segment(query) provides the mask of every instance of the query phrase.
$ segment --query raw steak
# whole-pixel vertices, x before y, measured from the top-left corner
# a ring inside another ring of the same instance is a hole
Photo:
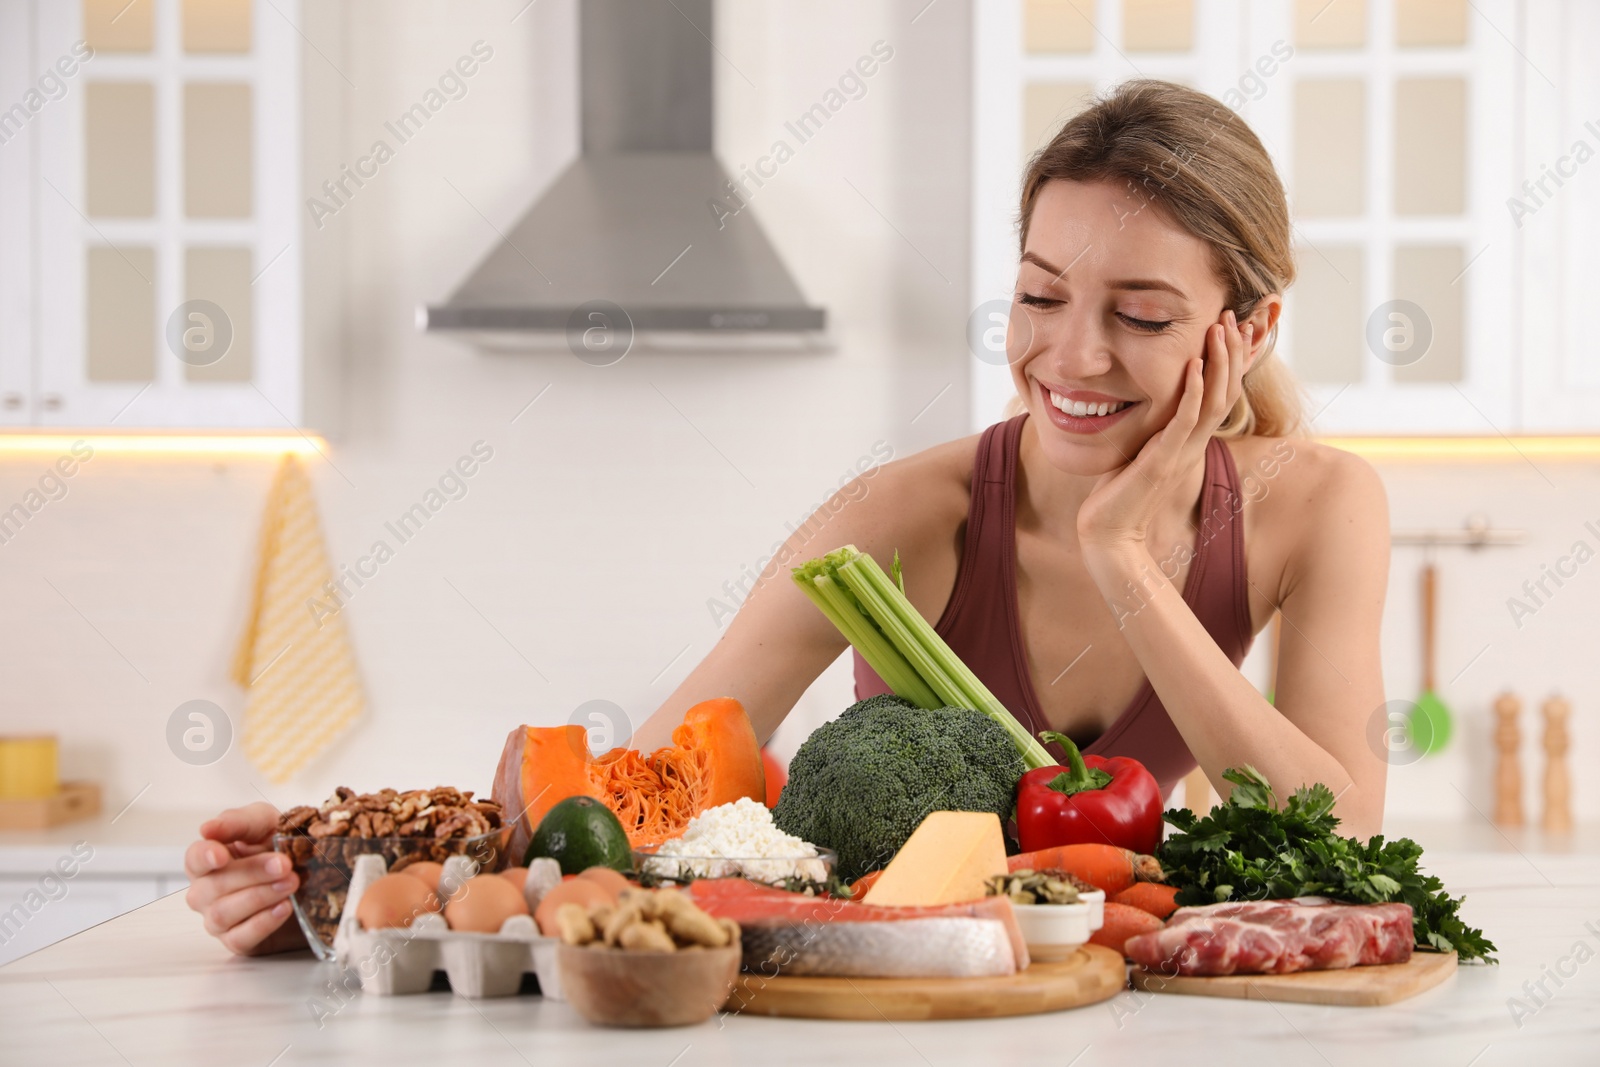
[[[1411,906],[1401,903],[1362,905],[1340,904],[1304,904],[1288,900],[1225,903],[1177,909],[1163,929],[1128,939],[1125,955],[1149,970],[1168,975],[1213,976],[1236,974],[1278,974],[1309,970],[1340,969],[1360,965],[1402,963],[1410,958],[1414,941]]]

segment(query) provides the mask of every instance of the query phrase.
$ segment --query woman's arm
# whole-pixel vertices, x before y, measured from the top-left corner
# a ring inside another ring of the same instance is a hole
[[[948,444],[871,471],[845,486],[786,542],[713,650],[630,740],[632,747],[650,750],[665,745],[687,709],[699,700],[730,695],[743,703],[762,742],[770,736],[808,686],[845,647],[845,640],[789,579],[789,567],[850,542],[887,564],[895,549],[918,562],[907,585],[909,598],[923,612],[941,607],[953,583],[954,553],[949,551],[966,504],[965,482],[949,473],[970,467],[974,442]],[[289,896],[297,884],[286,858],[269,851],[278,813],[265,803],[222,813],[201,827],[202,839],[190,845],[184,861],[192,882],[186,902],[205,917],[206,929],[237,954],[258,954],[305,946],[304,937],[290,916]]]
[[[1240,327],[1230,309],[1208,330],[1203,357],[1188,362],[1176,413],[1125,467],[1105,476],[1078,511],[1078,534],[1086,565],[1169,715],[1221,796],[1232,792],[1221,771],[1248,762],[1268,778],[1281,799],[1301,785],[1321,782],[1333,789],[1345,832],[1364,838],[1380,830],[1387,768],[1385,756],[1367,744],[1367,722],[1383,705],[1379,635],[1388,564],[1387,502],[1380,480],[1363,460],[1306,442],[1303,473],[1281,488],[1276,513],[1288,515],[1274,530],[1276,542],[1287,547],[1276,601],[1285,621],[1273,707],[1232,665],[1155,562],[1145,538],[1154,514],[1202,457],[1211,436],[1241,393],[1243,375],[1263,345],[1255,320]],[[1138,590],[1143,605],[1130,613],[1123,603],[1129,581]]]
[[[750,717],[758,740],[764,744],[795,705],[805,690],[848,646],[842,635],[791,580],[790,568],[847,544],[854,544],[887,568],[897,549],[906,565],[908,598],[923,613],[936,618],[954,582],[954,544],[967,501],[965,484],[958,472],[970,466],[974,441],[953,442],[872,470],[841,489],[782,545],[713,649],[635,733],[628,746],[647,752],[666,744],[687,709],[702,700],[723,695],[739,700]]]
[[[796,546],[796,536],[784,545],[785,552],[797,547],[802,554],[776,557],[785,562],[768,566],[714,647],[632,737],[628,746],[647,752],[668,744],[672,730],[682,721],[684,713],[698,701],[721,695],[739,700],[749,715],[758,740],[764,744],[815,678],[845,649],[844,638],[789,579],[789,568],[845,543],[819,534]]]
[[[1370,467],[1358,458],[1309,444],[1297,447],[1311,471],[1274,492],[1295,494],[1280,502],[1279,514],[1292,517],[1293,526],[1283,532],[1291,544],[1281,590],[1252,589],[1252,596],[1269,598],[1284,616],[1274,705],[1267,702],[1221,651],[1143,545],[1085,546],[1085,558],[1101,590],[1121,590],[1132,580],[1145,604],[1130,612],[1121,598],[1114,605],[1126,637],[1173,721],[1219,794],[1226,797],[1233,787],[1220,777],[1225,768],[1249,762],[1265,775],[1281,799],[1303,784],[1323,782],[1334,791],[1344,832],[1364,839],[1381,829],[1387,762],[1368,742],[1368,721],[1383,705],[1379,634],[1389,559],[1387,503],[1382,484]]]

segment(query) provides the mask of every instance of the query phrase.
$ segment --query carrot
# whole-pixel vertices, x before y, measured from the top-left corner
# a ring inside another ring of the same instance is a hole
[[[1175,900],[1178,891],[1176,887],[1167,885],[1147,882],[1136,882],[1135,884],[1109,897],[1109,901],[1138,908],[1162,920],[1167,919],[1177,908]]]
[[[1132,937],[1162,929],[1165,922],[1150,913],[1129,905],[1107,902],[1104,907],[1104,924],[1090,936],[1090,942],[1114,950],[1126,956],[1125,942]]]
[[[1054,847],[1008,857],[1008,870],[1030,869],[1035,870],[1059,869],[1086,881],[1110,895],[1126,889],[1139,881],[1160,881],[1161,875],[1159,863],[1152,857],[1141,855],[1120,847],[1096,843],[1082,843]]]

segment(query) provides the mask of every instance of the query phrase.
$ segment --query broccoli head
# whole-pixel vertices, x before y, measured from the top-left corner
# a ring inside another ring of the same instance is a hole
[[[772,813],[780,830],[838,853],[837,876],[847,882],[886,865],[930,811],[991,811],[1005,821],[1012,810],[1014,787],[1026,768],[1006,729],[979,711],[952,707],[924,710],[896,696],[884,695],[860,701],[814,731],[800,747],[790,764],[788,780]]]

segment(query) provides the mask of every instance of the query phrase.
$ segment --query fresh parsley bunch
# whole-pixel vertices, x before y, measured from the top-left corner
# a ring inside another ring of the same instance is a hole
[[[1177,904],[1198,905],[1227,901],[1322,896],[1354,903],[1404,902],[1412,907],[1417,946],[1457,952],[1460,959],[1494,961],[1495,945],[1479,930],[1466,926],[1457,914],[1463,898],[1450,898],[1437,877],[1423,874],[1417,865],[1423,849],[1408,837],[1387,842],[1378,834],[1365,843],[1333,832],[1339,821],[1331,812],[1336,798],[1326,785],[1319,783],[1296,790],[1280,811],[1269,783],[1250,765],[1226,770],[1223,777],[1237,786],[1227,801],[1200,818],[1187,809],[1169,809],[1163,819],[1181,832],[1167,839],[1158,852],[1168,883],[1178,887]]]

